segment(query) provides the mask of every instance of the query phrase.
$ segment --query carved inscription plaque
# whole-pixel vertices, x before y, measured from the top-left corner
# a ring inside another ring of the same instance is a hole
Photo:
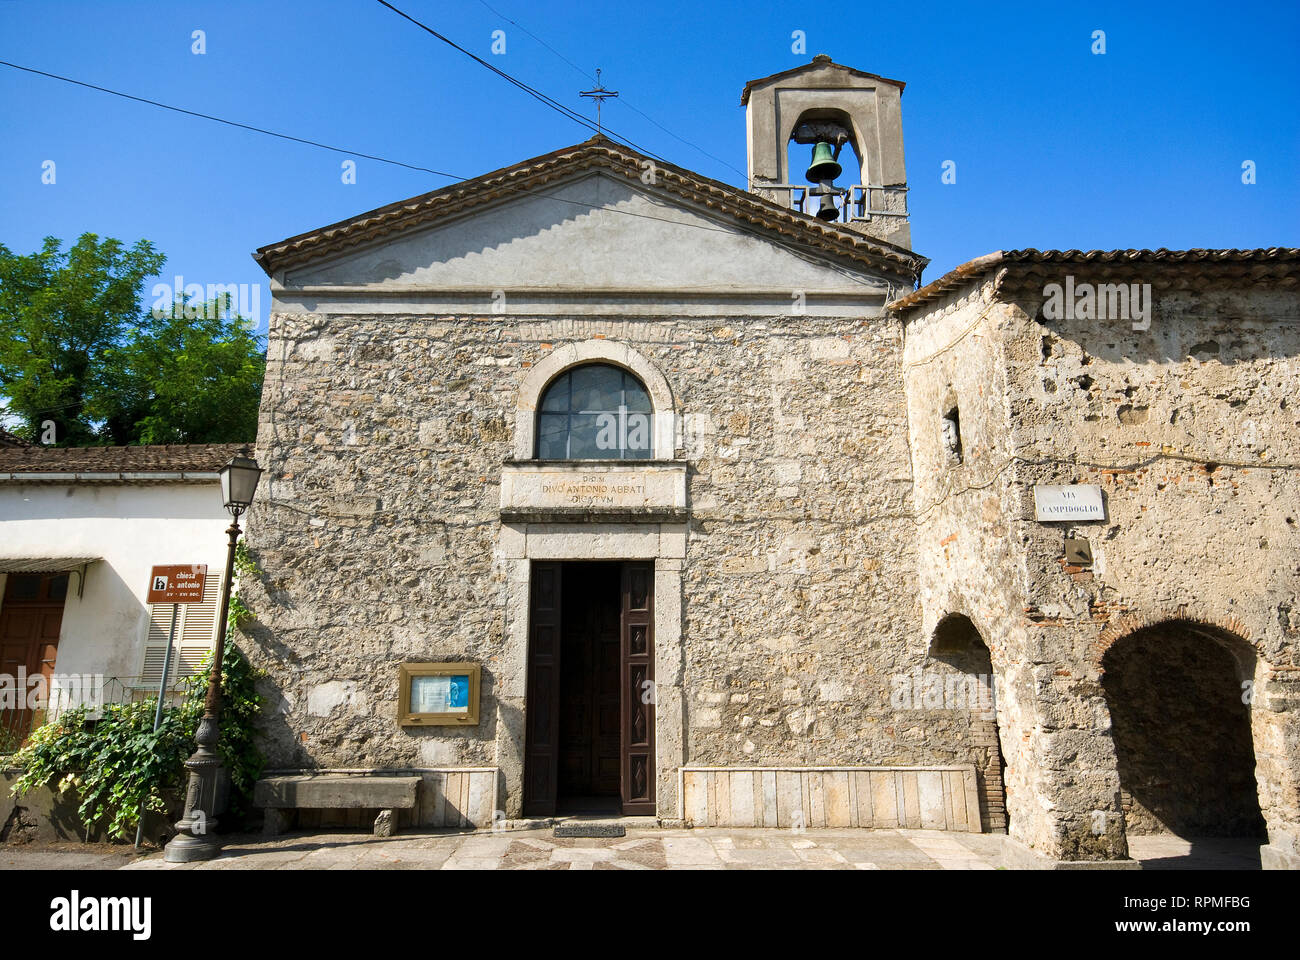
[[[580,508],[584,507],[625,508],[642,507],[646,502],[646,477],[643,472],[619,472],[581,473],[559,472],[542,472],[521,475],[516,478],[516,502],[537,508]]]

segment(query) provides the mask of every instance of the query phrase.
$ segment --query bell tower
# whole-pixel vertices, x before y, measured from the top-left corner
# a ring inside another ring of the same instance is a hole
[[[836,64],[827,55],[818,54],[811,63],[747,83],[740,102],[746,107],[749,190],[764,198],[849,229],[911,249],[901,118],[901,96],[905,83]],[[841,151],[850,148],[860,167],[859,183],[836,182],[842,176]]]

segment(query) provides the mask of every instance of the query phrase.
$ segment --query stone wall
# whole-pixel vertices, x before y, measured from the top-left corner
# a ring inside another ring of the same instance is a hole
[[[1293,391],[1300,374],[1300,305],[1293,287],[1234,279],[1210,265],[1109,268],[1083,265],[988,275],[908,316],[905,358],[920,541],[919,569],[926,629],[954,610],[969,615],[990,647],[999,683],[999,719],[1006,760],[1011,835],[1051,857],[1090,859],[1125,855],[1121,778],[1102,682],[1102,658],[1109,645],[1147,625],[1176,619],[1231,648],[1237,672],[1228,685],[1253,700],[1252,725],[1258,794],[1274,848],[1293,857],[1300,823],[1296,786],[1300,741],[1294,712],[1300,548],[1295,504],[1300,503],[1300,422]],[[1150,318],[1056,320],[1044,317],[1045,283],[1063,283],[1069,273],[1075,283],[1150,283],[1155,306]],[[1106,519],[1074,523],[1036,521],[1034,484],[1100,484],[1106,497]],[[963,465],[947,463],[939,422],[954,394],[960,402]],[[1093,564],[1067,563],[1065,538],[1089,539]]]
[[[948,764],[972,762],[968,723],[939,711],[898,714],[890,705],[891,681],[924,657],[911,515],[912,491],[897,323],[886,319],[843,320],[810,316],[713,319],[551,321],[544,318],[299,314],[276,312],[273,316],[258,445],[265,486],[250,519],[250,544],[266,576],[248,591],[259,620],[249,628],[255,658],[269,669],[272,712],[266,731],[273,766],[373,767],[491,765],[519,726],[516,703],[497,696],[513,667],[506,663],[509,532],[500,522],[499,478],[512,447],[518,388],[531,366],[566,343],[605,338],[631,346],[662,372],[673,392],[680,433],[676,454],[688,462],[688,526],[680,577],[684,757],[693,764]],[[397,664],[403,660],[482,661],[482,721],[475,729],[402,729],[395,724]],[[505,774],[502,795],[512,814],[521,790],[517,775]]]
[[[1007,348],[1013,373],[1010,394],[1026,498],[1033,483],[1099,483],[1106,496],[1107,519],[1078,524],[1026,523],[1028,605],[1043,645],[1069,666],[1051,680],[1053,701],[1076,700],[1080,742],[1094,743],[1084,728],[1109,728],[1098,681],[1103,650],[1137,627],[1173,618],[1224,628],[1227,641],[1240,640],[1235,692],[1253,699],[1252,722],[1259,799],[1275,846],[1294,854],[1300,831],[1300,734],[1294,709],[1300,598],[1300,415],[1294,388],[1300,380],[1300,297],[1291,286],[1231,276],[1208,265],[1198,268],[1058,269],[1060,276],[1041,276],[1008,294],[1025,319]],[[1155,306],[1149,318],[1031,321],[1042,314],[1043,282],[1062,282],[1067,272],[1079,283],[1150,283]],[[1095,558],[1091,569],[1068,565],[1063,557],[1063,538],[1071,535],[1089,538]]]
[[[1052,791],[1045,781],[1044,740],[1037,696],[1038,683],[1053,668],[1028,648],[1025,616],[1025,550],[1018,526],[1022,508],[1014,470],[1008,468],[1016,445],[1008,402],[1008,361],[1004,344],[1017,319],[995,295],[991,281],[957,293],[907,321],[904,366],[914,482],[922,626],[917,652],[933,675],[946,677],[945,665],[930,645],[936,629],[950,615],[967,617],[989,650],[996,682],[996,722],[1003,760],[1006,816],[1011,834],[1034,849],[1053,851],[1054,824],[1041,799]],[[950,454],[943,435],[942,419],[955,407],[959,410],[961,462]],[[966,725],[965,737],[987,741],[987,728],[978,726],[981,719],[953,711],[953,720]]]

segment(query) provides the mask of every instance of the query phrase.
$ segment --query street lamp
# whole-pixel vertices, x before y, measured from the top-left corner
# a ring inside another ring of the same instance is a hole
[[[170,862],[187,862],[211,859],[220,851],[220,842],[215,838],[216,818],[216,793],[221,771],[221,764],[217,750],[219,727],[222,662],[236,546],[240,532],[239,517],[251,504],[262,471],[254,459],[236,455],[220,469],[220,478],[224,505],[234,518],[228,529],[228,550],[216,646],[209,675],[203,715],[195,738],[198,750],[184,764],[190,772],[183,817],[176,825],[178,833],[165,847],[165,861]]]

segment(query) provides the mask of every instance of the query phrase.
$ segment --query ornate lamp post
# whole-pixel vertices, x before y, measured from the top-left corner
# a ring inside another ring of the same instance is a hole
[[[209,676],[204,712],[196,736],[197,750],[184,764],[190,771],[183,818],[175,825],[179,833],[165,847],[165,861],[170,862],[187,862],[214,858],[220,850],[220,843],[215,836],[216,819],[214,815],[217,786],[222,766],[216,750],[219,732],[222,663],[236,544],[240,532],[239,517],[251,504],[262,471],[254,459],[237,455],[221,468],[220,475],[224,505],[234,518],[227,531],[229,540],[216,647]]]

